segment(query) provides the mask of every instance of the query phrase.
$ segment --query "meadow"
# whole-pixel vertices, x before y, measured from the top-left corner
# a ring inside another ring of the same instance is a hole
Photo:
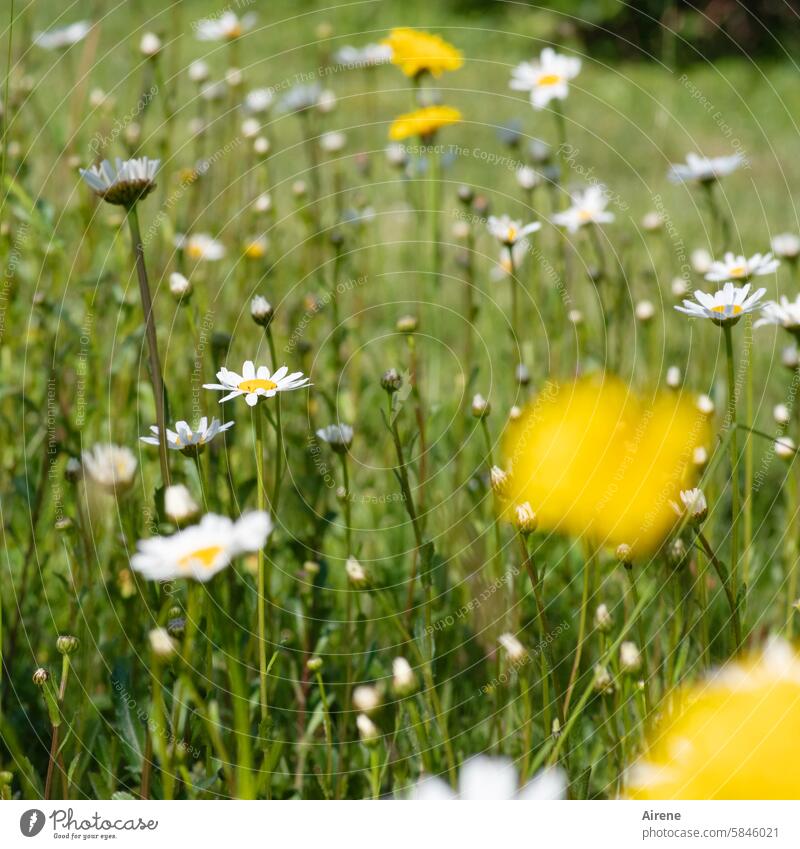
[[[444,4],[358,2],[331,8],[240,1],[221,7],[193,0],[172,4],[60,3],[18,4],[1,37],[10,62],[3,93],[0,334],[3,563],[0,604],[0,793],[3,798],[311,799],[378,798],[798,798],[798,661],[792,648],[798,613],[798,268],[797,67],[791,59],[662,54],[612,62],[561,32],[555,13],[505,3],[459,12]],[[52,31],[85,19],[92,25],[70,36]],[[680,170],[688,152],[715,159]]]

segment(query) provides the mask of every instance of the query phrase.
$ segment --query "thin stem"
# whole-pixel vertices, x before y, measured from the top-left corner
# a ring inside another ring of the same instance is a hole
[[[730,429],[729,449],[731,472],[732,510],[731,547],[731,584],[730,589],[735,600],[738,595],[739,526],[740,515],[739,458],[737,442],[737,408],[734,354],[732,336],[732,327],[726,323],[723,327],[726,348],[728,395],[727,425]]]
[[[650,695],[650,677],[646,636],[643,619],[637,616],[637,629],[640,652],[642,660],[643,684],[644,682],[643,694],[645,709],[645,719],[650,715],[652,706]],[[628,576],[632,601],[634,610],[638,609],[640,599],[637,586],[636,577],[633,571],[633,567],[631,563],[625,563],[625,570]]]
[[[258,591],[257,604],[259,677],[260,710],[262,722],[267,718],[267,668],[266,645],[266,561],[264,547],[258,549]],[[261,412],[255,408],[252,412],[254,424],[256,456],[257,482],[257,501],[258,511],[266,511],[266,483],[264,477],[264,455],[263,424]]]
[[[594,554],[593,549],[589,548],[588,554],[583,560],[583,580],[582,597],[579,615],[579,628],[575,655],[564,702],[563,715],[565,722],[569,714],[569,706],[573,690],[577,680],[585,637],[588,612],[589,590],[591,567],[594,561]]]
[[[737,653],[742,646],[742,633],[737,598],[732,586],[732,576],[716,555],[703,533],[698,528],[697,537],[709,560],[717,573],[726,595],[731,612]]]

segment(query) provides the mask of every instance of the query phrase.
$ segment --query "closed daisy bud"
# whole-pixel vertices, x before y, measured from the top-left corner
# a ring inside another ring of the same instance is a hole
[[[490,473],[490,482],[493,492],[501,498],[506,492],[508,488],[509,476],[504,470],[497,466],[492,466]]]
[[[308,670],[313,673],[320,671],[323,665],[323,662],[321,658],[317,656],[313,656],[307,661],[306,666]]]
[[[790,411],[786,404],[777,404],[773,409],[773,417],[775,422],[780,426],[786,426],[790,420]]]
[[[488,400],[483,397],[479,392],[473,396],[471,407],[472,415],[476,418],[485,418],[491,413],[491,406]]]
[[[63,655],[68,655],[73,653],[77,650],[79,643],[78,639],[74,636],[68,635],[62,635],[57,638],[56,647],[58,652]]]
[[[270,303],[262,295],[257,295],[251,301],[250,310],[253,321],[258,325],[265,328],[269,326],[273,317],[273,309]]]
[[[614,690],[613,680],[607,667],[601,664],[597,664],[594,669],[593,684],[596,691],[602,694],[611,694]]]
[[[167,631],[170,636],[177,639],[181,639],[184,635],[186,622],[185,617],[178,615],[174,615],[167,621]]]
[[[512,421],[517,421],[521,418],[522,414],[522,410],[519,406],[515,405],[510,408],[509,413],[509,419]]]
[[[652,302],[648,300],[642,300],[637,303],[635,309],[635,315],[637,320],[643,323],[647,323],[651,321],[655,314],[655,308]]]
[[[622,564],[626,566],[630,566],[632,562],[632,551],[630,546],[625,543],[621,543],[616,549],[616,559]]]
[[[715,406],[711,398],[707,394],[702,394],[697,398],[696,405],[698,410],[705,415],[709,416],[714,414]]]
[[[381,699],[379,691],[375,686],[369,685],[359,685],[354,688],[352,698],[354,707],[360,712],[369,715],[376,711],[381,706]]]
[[[538,523],[536,515],[529,502],[525,502],[514,507],[514,525],[520,533],[527,536],[535,531]]]
[[[524,660],[527,656],[527,651],[517,637],[510,633],[504,633],[499,636],[498,640],[500,644],[506,652],[511,663],[518,663]]]
[[[398,657],[393,660],[392,668],[393,674],[393,688],[396,695],[401,698],[406,697],[416,692],[418,685],[417,679],[409,662],[404,657]]]
[[[169,287],[171,293],[179,303],[189,298],[193,290],[192,284],[184,275],[177,272],[172,272],[169,278]]]
[[[271,146],[269,140],[263,136],[257,136],[253,142],[253,152],[260,157],[266,157],[270,152]]]
[[[176,645],[173,639],[165,628],[156,628],[149,631],[148,638],[151,650],[156,658],[165,659],[173,655],[176,650]]]
[[[307,193],[307,187],[305,182],[301,180],[298,180],[292,183],[291,189],[292,193],[295,198],[300,199],[304,198]]]
[[[416,316],[410,315],[406,315],[399,318],[396,323],[396,330],[400,333],[412,333],[416,331],[418,327],[418,320]]]
[[[329,425],[316,431],[316,436],[330,446],[333,451],[340,454],[345,453],[352,444],[354,433],[352,426],[342,423]]]
[[[200,509],[187,487],[182,484],[174,484],[167,487],[164,493],[164,512],[167,518],[176,525],[180,525],[190,522],[199,514]]]
[[[642,661],[640,651],[634,642],[626,641],[621,644],[619,651],[620,653],[620,665],[623,671],[632,674],[638,672],[641,667]]]
[[[356,719],[356,723],[360,738],[363,744],[370,747],[377,745],[379,741],[380,734],[378,729],[372,720],[366,714],[360,713]]]
[[[672,389],[676,389],[680,387],[682,379],[682,376],[680,368],[676,366],[670,366],[667,371],[666,376],[666,382],[668,387]]]
[[[524,363],[519,363],[516,368],[515,376],[518,383],[522,386],[529,386],[531,378],[529,370]]]
[[[140,53],[147,58],[155,58],[162,49],[162,43],[160,38],[155,34],[151,32],[146,32],[142,37],[139,44]]]
[[[402,386],[403,381],[402,377],[396,369],[392,368],[383,373],[381,380],[381,385],[383,389],[389,393],[396,393]]]
[[[783,436],[775,440],[774,446],[776,456],[784,460],[791,460],[794,458],[796,451],[795,444],[791,437]]]
[[[596,608],[594,616],[594,625],[597,630],[603,633],[609,633],[613,627],[613,618],[610,613],[606,604],[602,603]]]
[[[685,561],[687,554],[687,550],[685,542],[681,537],[677,537],[669,546],[667,553],[670,564],[676,567],[681,566]]]
[[[584,319],[583,314],[580,310],[576,309],[571,309],[568,313],[567,317],[570,322],[571,323],[576,326],[582,325]]]
[[[368,585],[368,574],[360,562],[355,557],[349,556],[346,562],[346,572],[349,582],[356,588],[362,588]]]
[[[40,667],[35,670],[32,677],[33,683],[40,687],[42,687],[48,682],[49,678],[49,674],[44,667]]]
[[[225,82],[229,88],[234,89],[241,87],[244,81],[243,73],[241,69],[234,67],[226,69],[225,76]]]
[[[702,469],[707,465],[709,458],[707,449],[703,446],[696,446],[692,453],[692,463],[698,468]]]

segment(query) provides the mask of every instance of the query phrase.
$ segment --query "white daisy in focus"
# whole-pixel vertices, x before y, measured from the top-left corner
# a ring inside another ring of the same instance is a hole
[[[218,261],[225,256],[226,250],[223,244],[206,233],[199,233],[188,235],[176,235],[175,240],[176,247],[184,250],[189,258],[199,261]]]
[[[204,388],[228,392],[220,399],[221,403],[243,395],[248,406],[255,406],[260,398],[270,398],[281,392],[294,390],[310,385],[309,379],[300,372],[288,373],[288,366],[279,367],[272,375],[266,366],[259,366],[257,370],[252,361],[246,361],[243,366],[241,375],[224,367],[217,372],[218,384],[204,384]]]
[[[38,32],[34,35],[33,44],[44,49],[53,50],[69,47],[83,40],[89,32],[92,26],[90,21],[80,21],[69,25]]]
[[[780,261],[773,257],[771,253],[762,254],[758,253],[749,258],[740,255],[736,256],[731,252],[727,252],[721,261],[712,261],[704,278],[712,282],[722,282],[730,280],[736,280],[744,282],[755,276],[761,276],[775,272],[780,265]]]
[[[755,322],[754,327],[770,325],[777,325],[794,334],[800,333],[800,294],[791,302],[786,296],[781,296],[779,302],[771,301],[765,303],[760,318]]]
[[[507,247],[513,247],[519,240],[532,233],[538,231],[541,227],[541,222],[532,222],[523,226],[521,222],[516,220],[511,219],[508,215],[503,215],[499,217],[493,216],[489,216],[487,223],[487,227],[490,234],[496,238],[499,242]]]
[[[538,60],[522,63],[512,70],[510,89],[529,92],[532,106],[536,109],[542,109],[552,100],[564,100],[568,95],[568,82],[577,76],[581,69],[581,60],[558,53],[548,47],[543,49]]]
[[[540,771],[524,788],[518,789],[518,776],[512,761],[506,758],[478,755],[467,760],[461,767],[457,793],[445,781],[437,777],[423,778],[414,785],[410,798],[424,801],[465,800],[475,801],[488,800],[560,800],[566,797],[566,777],[560,768],[551,768]]]
[[[197,21],[194,28],[197,39],[201,41],[233,41],[252,29],[256,21],[256,15],[251,13],[239,18],[233,11],[227,10],[218,16]]]
[[[772,238],[771,243],[771,248],[775,255],[788,260],[796,260],[800,254],[800,236],[789,233],[779,234]]]
[[[156,187],[155,176],[161,160],[144,157],[124,160],[117,157],[114,165],[108,160],[104,160],[98,165],[94,165],[87,169],[78,169],[81,177],[97,195],[109,203],[129,207],[146,196]]]
[[[683,300],[683,306],[676,306],[675,309],[691,317],[708,318],[718,325],[733,325],[745,314],[754,312],[761,308],[758,303],[766,291],[763,287],[748,297],[750,284],[740,287],[735,287],[733,283],[727,282],[722,289],[712,295],[699,290],[694,291],[696,302],[688,300]]]
[[[196,429],[192,429],[186,421],[178,421],[175,425],[175,430],[166,429],[167,441],[168,448],[181,451],[185,454],[193,456],[200,451],[220,433],[224,432],[234,425],[234,421],[230,421],[223,424],[215,417],[208,424],[208,420],[205,416],[200,419]],[[157,447],[160,443],[158,426],[154,425],[149,428],[153,435],[140,437],[140,441]]]
[[[691,152],[686,155],[686,163],[672,164],[668,173],[668,178],[675,183],[682,183],[697,182],[709,184],[733,172],[744,165],[746,161],[742,155],[738,153],[730,156],[714,157],[705,157]]]
[[[237,556],[244,553],[257,551],[263,547],[272,529],[272,522],[267,512],[259,511],[243,515],[235,522],[230,518],[208,513],[198,524],[185,528],[170,536],[160,536],[138,541],[137,551],[131,558],[131,569],[142,574],[146,579],[164,581],[185,578],[206,582],[223,569]]]
[[[350,68],[371,68],[389,62],[392,56],[392,50],[389,45],[370,43],[360,48],[349,46],[343,47],[334,54],[334,58],[337,64]]]
[[[96,444],[90,450],[82,452],[82,460],[83,468],[90,481],[101,489],[112,494],[120,494],[130,489],[133,483],[137,467],[137,461],[132,451],[126,447],[113,444]]]
[[[584,191],[572,195],[572,205],[566,210],[553,215],[553,220],[556,225],[565,227],[569,232],[574,233],[588,224],[601,224],[610,223],[615,220],[614,214],[606,211],[609,200],[605,187],[601,185],[592,185]]]

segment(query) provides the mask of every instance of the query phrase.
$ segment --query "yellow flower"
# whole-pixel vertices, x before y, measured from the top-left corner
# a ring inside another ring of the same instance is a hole
[[[389,139],[399,141],[414,136],[430,136],[442,127],[457,123],[462,119],[460,111],[452,107],[446,106],[428,106],[399,116],[392,124],[389,133]]]
[[[614,546],[626,542],[637,556],[654,552],[675,525],[677,517],[670,503],[678,499],[680,491],[691,485],[693,449],[708,442],[707,424],[695,405],[672,394],[660,396],[647,405],[616,377],[595,376],[561,386],[550,384],[519,418],[509,423],[502,446],[511,476],[508,499],[511,504],[529,502],[542,529],[562,532],[575,536],[588,535],[595,544]]]
[[[391,62],[398,66],[406,76],[415,77],[426,71],[437,77],[445,71],[457,70],[464,64],[461,52],[438,36],[408,28],[395,28],[382,43],[390,47],[392,52]]]
[[[629,796],[640,799],[794,799],[800,799],[800,773],[797,768],[800,757],[800,660],[787,643],[777,642],[769,646],[762,656],[728,665],[709,680],[692,688],[681,697],[679,709],[658,729],[645,761],[635,765],[630,774]]]

